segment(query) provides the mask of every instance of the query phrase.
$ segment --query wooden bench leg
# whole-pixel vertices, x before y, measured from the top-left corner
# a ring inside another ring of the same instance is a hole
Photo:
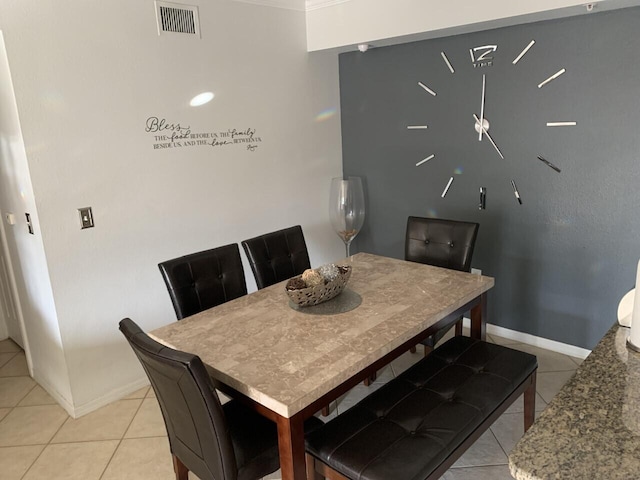
[[[535,406],[536,384],[536,370],[530,375],[530,383],[529,387],[525,390],[524,395],[524,430],[525,432],[530,428],[534,421],[535,415]]]
[[[460,336],[462,335],[463,325],[463,321],[461,318],[455,325],[455,336]]]
[[[324,480],[325,477],[321,476],[316,470],[315,461],[315,457],[314,457],[308,453],[305,454],[306,466],[306,480]]]
[[[306,462],[307,474],[306,479],[309,480],[351,480],[344,476],[321,461],[311,455],[306,452]]]
[[[172,454],[173,460],[174,471],[176,476],[176,480],[188,480],[188,473],[189,471],[186,466],[182,463],[180,459]]]
[[[377,372],[374,372],[367,378],[363,381],[363,384],[368,387],[369,386],[376,380],[377,376]]]

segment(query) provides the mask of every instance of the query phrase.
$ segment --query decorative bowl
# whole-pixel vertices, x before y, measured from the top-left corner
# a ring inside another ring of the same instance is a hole
[[[300,307],[306,307],[316,305],[332,299],[341,293],[345,287],[351,275],[352,270],[352,266],[338,266],[339,272],[337,276],[332,280],[319,285],[302,288],[293,288],[298,281],[302,278],[302,274],[290,279],[285,286],[285,290],[289,298],[292,302]]]

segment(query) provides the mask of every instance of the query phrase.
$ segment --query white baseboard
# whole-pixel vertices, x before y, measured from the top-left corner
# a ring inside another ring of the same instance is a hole
[[[71,417],[75,419],[94,411],[126,396],[144,387],[149,385],[148,379],[144,377],[124,386],[118,388],[99,398],[93,400],[82,405],[75,406],[67,399],[58,393],[49,383],[34,372],[33,378],[40,386],[46,390]]]
[[[77,418],[87,414],[111,403],[117,400],[119,400],[143,387],[150,385],[149,381],[146,376],[131,383],[111,391],[101,397],[98,398],[84,404],[75,407],[72,417]]]
[[[556,341],[509,329],[491,324],[487,324],[487,333],[537,347],[552,351],[558,353],[582,359],[586,358],[591,352],[590,350]],[[470,329],[470,319],[465,317],[463,320],[463,326]]]
[[[33,379],[55,400],[69,415],[73,417],[73,413],[74,409],[72,403],[53,388],[45,379],[41,377],[35,369],[32,373]]]

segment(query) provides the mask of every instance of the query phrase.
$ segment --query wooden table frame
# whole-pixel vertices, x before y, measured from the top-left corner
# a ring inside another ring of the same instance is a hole
[[[487,295],[485,291],[432,326],[405,342],[295,414],[288,418],[277,413],[230,387],[214,379],[219,390],[240,401],[277,424],[278,432],[280,463],[283,480],[302,480],[307,479],[305,459],[305,449],[303,424],[305,419],[309,418],[331,402],[382,368],[420,342],[440,329],[456,322],[459,317],[470,310],[471,322],[471,337],[486,340]],[[310,473],[310,479],[316,478]]]

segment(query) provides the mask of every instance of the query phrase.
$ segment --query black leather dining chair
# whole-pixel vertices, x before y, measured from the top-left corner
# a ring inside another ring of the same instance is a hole
[[[241,242],[252,269],[258,290],[264,288],[302,273],[310,268],[310,261],[302,229],[299,225],[252,238]]]
[[[456,270],[470,272],[471,262],[479,227],[478,223],[442,219],[415,217],[408,217],[405,241],[405,260],[427,264]],[[438,341],[450,330],[451,325],[440,330],[421,342],[425,348],[425,355],[429,354],[433,349]],[[462,332],[462,316],[455,323],[455,334],[459,336]],[[415,346],[410,350],[415,353]]]
[[[247,294],[246,282],[238,245],[231,244],[224,246],[191,254],[163,262],[158,265],[168,290],[178,320]]]
[[[126,318],[119,323],[120,328],[142,365],[151,383],[162,412],[169,440],[176,480],[187,480],[190,470],[202,480],[254,480],[275,472],[279,467],[278,439],[276,424],[235,400],[222,405],[204,365],[198,356],[166,347],[147,336],[133,320]],[[305,432],[310,432],[322,424],[322,420],[312,417],[305,424]]]

